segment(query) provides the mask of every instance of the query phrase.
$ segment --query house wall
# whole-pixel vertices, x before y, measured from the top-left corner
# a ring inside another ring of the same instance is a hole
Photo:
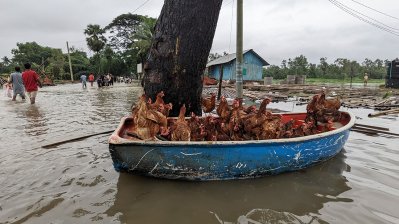
[[[262,64],[261,60],[251,52],[247,52],[244,56],[244,60],[243,67],[246,71],[246,72],[245,76],[243,71],[243,80],[262,80]],[[233,61],[229,63],[223,64],[223,80],[232,80],[236,79],[236,59],[233,60]],[[218,80],[219,80],[220,74],[220,65],[214,65],[209,68],[209,76]]]

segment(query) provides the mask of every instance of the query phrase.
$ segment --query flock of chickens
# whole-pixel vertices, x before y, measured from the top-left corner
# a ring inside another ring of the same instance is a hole
[[[143,95],[140,98],[137,104],[133,107],[132,112],[133,122],[126,132],[126,137],[139,139],[143,140],[158,139],[166,141],[229,141],[260,140],[297,137],[315,134],[335,129],[334,122],[339,121],[341,116],[339,110],[341,104],[338,99],[326,99],[324,92],[314,96],[307,106],[307,114],[305,120],[295,120],[283,121],[281,114],[273,114],[266,110],[267,105],[271,102],[270,98],[263,99],[258,110],[255,105],[248,107],[244,107],[241,100],[235,99],[230,106],[226,99],[222,95],[219,105],[216,107],[216,97],[214,93],[208,98],[202,98],[202,104],[203,110],[207,116],[203,117],[199,117],[192,112],[190,118],[185,118],[186,110],[185,104],[181,106],[178,118],[169,118],[169,111],[173,108],[171,103],[166,104],[163,100],[164,92],[162,91],[157,94],[155,102]],[[209,115],[216,108],[217,116]]]

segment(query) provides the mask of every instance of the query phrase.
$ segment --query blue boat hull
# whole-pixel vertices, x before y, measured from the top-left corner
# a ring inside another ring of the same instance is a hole
[[[118,142],[110,138],[110,151],[113,161],[114,167],[117,171],[121,171],[155,177],[174,179],[197,180],[221,180],[253,178],[268,175],[273,175],[285,172],[299,170],[313,165],[331,158],[340,152],[349,136],[350,128],[354,122],[352,119],[347,125],[330,133],[324,133],[313,136],[309,136],[290,139],[281,139],[265,141],[221,142],[199,142],[201,143],[190,142],[184,143],[180,142],[175,144],[168,142]]]

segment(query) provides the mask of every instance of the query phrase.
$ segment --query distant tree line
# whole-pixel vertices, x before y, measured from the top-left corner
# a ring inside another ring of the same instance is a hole
[[[363,62],[359,63],[359,62],[343,58],[339,58],[331,63],[328,62],[326,57],[320,58],[320,62],[317,64],[309,63],[306,57],[301,55],[293,59],[283,60],[281,65],[272,65],[263,69],[263,77],[272,77],[275,79],[285,79],[289,75],[305,75],[309,78],[346,79],[351,77],[356,78],[363,78],[364,73],[368,73],[369,78],[374,79],[381,79],[385,78],[387,72],[386,65],[389,60],[384,60],[377,59],[374,61],[366,58]]]
[[[111,73],[115,75],[131,76],[136,73],[137,64],[145,60],[150,46],[156,19],[145,16],[128,13],[116,17],[111,23],[104,27],[94,24],[89,24],[84,31],[88,48],[94,53],[92,57],[88,57],[87,52],[70,46],[70,53],[73,72],[75,80],[79,78],[82,73],[92,72],[97,74],[106,73]],[[33,41],[24,43],[17,43],[16,48],[11,50],[12,58],[2,57],[0,63],[0,74],[9,73],[13,72],[15,66],[23,66],[24,63],[29,62],[33,65],[32,67],[42,75],[46,75],[53,79],[57,80],[70,79],[68,59],[67,53],[63,53],[61,49],[42,46]]]

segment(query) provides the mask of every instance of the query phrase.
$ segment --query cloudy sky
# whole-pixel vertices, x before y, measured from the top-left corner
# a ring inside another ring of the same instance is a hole
[[[336,58],[346,58],[363,62],[364,58],[377,59],[393,59],[399,57],[399,16],[397,12],[399,8],[399,0],[273,0],[244,0],[244,49],[253,49],[271,64],[279,65],[283,59],[293,58],[302,54],[306,56],[310,62],[317,63],[321,57],[326,57],[331,64]],[[0,0],[0,57],[6,56],[11,57],[11,50],[16,47],[16,42],[27,42],[36,41],[39,45],[61,48],[66,51],[66,40],[73,46],[88,51],[86,45],[83,32],[88,24],[98,24],[104,27],[120,14],[132,12],[157,18],[163,5],[164,0]],[[235,52],[235,32],[236,0],[224,0],[211,52]],[[358,19],[331,3],[341,4],[348,11],[394,34],[389,33]]]

